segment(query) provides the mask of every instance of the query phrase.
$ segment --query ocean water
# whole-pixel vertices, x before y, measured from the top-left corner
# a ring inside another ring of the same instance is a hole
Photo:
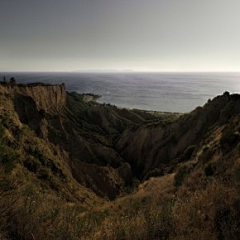
[[[67,91],[74,91],[80,93],[94,93],[102,96],[98,101],[102,103],[108,103],[122,107],[133,108],[148,110],[174,112],[188,112],[194,109],[198,106],[202,106],[210,99],[227,91],[231,93],[240,93],[240,73],[138,73],[132,72],[124,73],[120,72],[110,73],[84,73],[76,72],[72,73],[68,72],[67,73],[33,72],[21,72],[3,73],[0,73],[0,80],[6,75],[7,81],[10,77],[14,77],[18,83],[42,82],[44,83],[59,84],[63,82],[66,84]]]

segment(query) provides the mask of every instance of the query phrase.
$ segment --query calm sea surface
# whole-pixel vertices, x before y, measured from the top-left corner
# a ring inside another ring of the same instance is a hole
[[[42,82],[44,83],[59,84],[64,82],[68,91],[74,91],[80,93],[93,93],[103,96],[97,101],[113,104],[121,107],[134,108],[149,110],[177,112],[188,112],[194,109],[198,106],[202,106],[208,99],[227,91],[231,93],[240,93],[240,73],[118,73],[120,72],[112,73],[51,73],[47,72],[35,73],[31,72],[25,73],[15,73],[0,73],[0,80],[5,75],[8,81],[10,77],[14,77],[19,83]]]

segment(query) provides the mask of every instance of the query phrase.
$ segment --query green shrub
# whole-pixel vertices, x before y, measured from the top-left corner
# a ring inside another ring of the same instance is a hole
[[[37,176],[40,178],[46,180],[50,180],[52,177],[51,171],[49,169],[45,168],[42,168],[38,171]]]
[[[231,148],[234,148],[238,142],[239,138],[239,134],[234,131],[231,126],[224,128],[224,130],[222,132],[222,137],[220,142],[222,147],[223,151],[228,151],[230,147]]]
[[[179,185],[180,187],[187,176],[188,176],[191,171],[191,168],[187,166],[184,166],[180,167],[174,178],[174,185],[179,187]]]
[[[9,147],[3,146],[2,145],[0,156],[0,164],[2,164],[4,168],[6,173],[10,173],[19,161],[21,157],[20,156],[19,152]]]
[[[150,171],[149,172],[144,179],[145,180],[146,180],[152,177],[158,177],[163,175],[164,174],[162,169],[156,168]]]
[[[205,168],[204,171],[207,177],[208,176],[212,176],[213,175],[215,171],[215,167],[213,163],[211,162],[209,162]]]
[[[213,155],[213,151],[212,149],[208,147],[204,147],[200,156],[199,155],[199,160],[203,161],[201,162],[206,162],[210,160]]]
[[[1,121],[3,126],[7,128],[9,128],[10,124],[11,124],[11,120],[7,114],[6,113],[5,111],[1,116]]]
[[[239,186],[240,188],[240,166],[238,166],[233,170],[232,177],[232,178],[238,189],[240,189]]]
[[[196,148],[196,145],[191,145],[187,147],[184,152],[183,155],[184,160],[187,160],[191,158],[189,157],[191,157],[193,153]]]
[[[30,171],[35,173],[40,169],[41,165],[39,161],[35,158],[32,156],[28,156],[24,162],[23,163],[26,168]]]

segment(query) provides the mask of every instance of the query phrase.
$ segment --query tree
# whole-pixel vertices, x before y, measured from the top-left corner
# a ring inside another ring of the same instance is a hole
[[[13,77],[11,78],[10,79],[10,84],[12,85],[16,85],[16,81],[14,77]]]

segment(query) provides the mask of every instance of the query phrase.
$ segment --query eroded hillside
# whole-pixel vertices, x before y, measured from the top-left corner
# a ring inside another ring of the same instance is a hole
[[[130,129],[126,129],[117,142],[116,147],[125,159],[136,169],[139,176],[143,178],[150,171],[156,168],[165,169],[172,166],[180,161],[184,160],[184,151],[191,146],[193,147],[199,144],[214,127],[223,125],[232,117],[240,112],[239,97],[238,95],[230,95],[226,92],[224,95],[216,97],[211,102],[211,100],[203,107],[199,107],[190,113],[182,116],[178,120],[171,124],[165,125],[159,124],[152,126],[140,126],[137,130],[133,131]]]
[[[124,160],[119,152],[115,150],[115,141],[127,127],[134,127],[159,120],[159,116],[141,111],[131,111],[107,105],[101,105],[94,102],[84,102],[84,96],[74,93],[66,93],[64,84],[57,86],[38,84],[22,85],[0,84],[0,91],[1,95],[7,97],[9,102],[13,105],[21,123],[26,125],[32,129],[38,136],[53,146],[56,153],[62,156],[73,176],[79,183],[92,190],[99,196],[113,199],[123,192],[124,188],[132,184],[132,172],[131,165]]]
[[[2,83],[0,89],[0,214],[2,224],[0,228],[0,239],[96,239],[101,240],[144,239],[238,239],[240,232],[239,188],[240,150],[240,96],[227,93],[217,97],[188,114],[172,114],[123,109],[90,101],[86,96],[75,93],[66,93],[64,84],[57,86],[39,84],[21,85]]]

